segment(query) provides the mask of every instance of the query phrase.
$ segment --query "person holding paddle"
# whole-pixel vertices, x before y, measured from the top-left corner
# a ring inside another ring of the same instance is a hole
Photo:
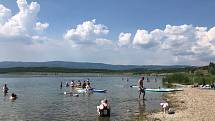
[[[144,77],[143,77],[139,80],[138,81],[138,86],[139,98],[139,100],[142,92],[143,94],[143,100],[145,96],[145,90],[143,85]]]

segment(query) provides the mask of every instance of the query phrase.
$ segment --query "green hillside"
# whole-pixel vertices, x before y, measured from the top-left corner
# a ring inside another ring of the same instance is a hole
[[[164,82],[173,83],[190,84],[201,84],[205,83],[208,84],[212,84],[215,80],[215,64],[211,62],[208,66],[199,67],[193,68],[188,69],[187,71],[174,73],[171,74],[166,76],[164,79]]]

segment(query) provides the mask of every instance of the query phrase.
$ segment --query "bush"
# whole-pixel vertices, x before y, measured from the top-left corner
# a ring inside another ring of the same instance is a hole
[[[174,73],[174,74],[166,76],[164,79],[164,82],[173,83],[187,84],[191,84],[192,83],[190,79],[188,74],[184,73]]]
[[[206,84],[212,84],[214,82],[215,78],[215,76],[213,75],[210,75],[206,76],[195,76],[194,78],[194,82],[199,84],[203,84],[204,81]]]

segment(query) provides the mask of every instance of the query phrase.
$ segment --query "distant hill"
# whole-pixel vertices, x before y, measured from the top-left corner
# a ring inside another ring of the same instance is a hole
[[[170,66],[154,65],[114,65],[101,63],[97,63],[79,62],[73,62],[57,61],[39,62],[18,62],[6,61],[4,62],[0,62],[0,68],[7,68],[24,67],[45,67],[54,68],[58,67],[62,68],[77,69],[99,69],[116,70],[158,70],[178,68],[185,68],[190,66],[182,65],[174,65]]]

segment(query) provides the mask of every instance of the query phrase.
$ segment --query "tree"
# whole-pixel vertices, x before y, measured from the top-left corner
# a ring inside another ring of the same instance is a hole
[[[211,62],[210,63],[208,67],[208,72],[211,74],[215,75],[215,64]]]

